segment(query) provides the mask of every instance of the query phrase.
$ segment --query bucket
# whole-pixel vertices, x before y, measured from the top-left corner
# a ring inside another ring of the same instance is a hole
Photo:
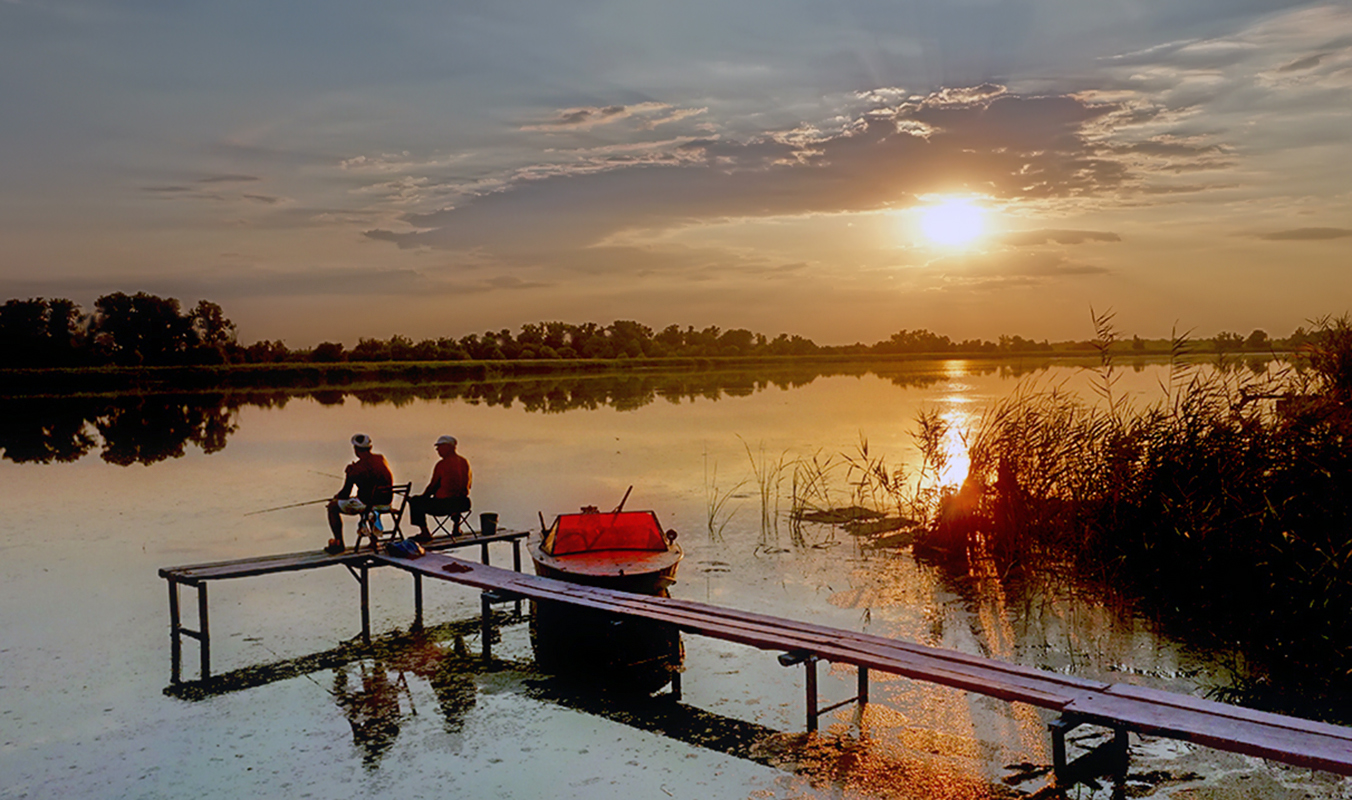
[[[490,536],[496,533],[498,518],[498,513],[486,512],[480,515],[481,529],[481,536]]]

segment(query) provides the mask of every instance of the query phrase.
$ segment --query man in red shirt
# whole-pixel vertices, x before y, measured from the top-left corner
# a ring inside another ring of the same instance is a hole
[[[430,481],[423,493],[409,498],[410,522],[421,531],[413,538],[417,541],[424,542],[431,540],[425,517],[429,514],[437,516],[457,515],[452,535],[457,535],[463,514],[471,509],[469,494],[472,481],[471,469],[466,459],[456,453],[457,441],[454,436],[444,435],[436,440],[435,447],[441,458],[434,467]]]
[[[344,485],[327,504],[328,519],[333,536],[324,550],[331,554],[341,553],[345,548],[343,537],[341,515],[359,515],[370,506],[390,503],[392,499],[393,475],[385,456],[373,452],[371,438],[364,434],[355,434],[351,440],[357,460],[346,467]],[[357,497],[350,497],[355,487]]]

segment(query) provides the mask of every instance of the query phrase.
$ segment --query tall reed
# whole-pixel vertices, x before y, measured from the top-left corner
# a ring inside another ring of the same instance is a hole
[[[1279,370],[1193,369],[1185,361],[1187,337],[1175,337],[1175,358],[1161,401],[1139,410],[1114,393],[1115,375],[1106,345],[1096,381],[1097,402],[1086,402],[1057,386],[1024,386],[988,410],[970,441],[971,470],[963,488],[946,493],[932,509],[919,551],[959,562],[977,545],[1005,564],[1061,564],[1128,587],[1172,614],[1220,635],[1245,637],[1264,657],[1271,675],[1286,681],[1317,681],[1331,666],[1347,689],[1352,689],[1352,324],[1345,318],[1319,320],[1313,345],[1289,368]],[[1112,344],[1111,316],[1094,318],[1099,340]],[[935,437],[934,420],[921,420],[921,441]]]

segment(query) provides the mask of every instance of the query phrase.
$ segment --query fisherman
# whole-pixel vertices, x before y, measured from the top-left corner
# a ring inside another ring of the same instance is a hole
[[[372,452],[373,443],[370,436],[358,433],[350,439],[357,459],[346,467],[343,487],[332,498],[327,505],[327,513],[333,537],[325,548],[325,552],[332,554],[342,553],[345,549],[342,527],[341,515],[359,515],[373,505],[386,504],[392,501],[393,475],[385,456]],[[355,487],[356,497],[350,496]]]
[[[469,496],[472,480],[471,468],[467,460],[456,452],[458,442],[454,436],[442,435],[435,441],[435,447],[440,459],[433,469],[430,481],[421,495],[409,497],[410,522],[420,531],[413,539],[424,544],[431,539],[426,520],[427,515],[455,517],[452,535],[458,535],[462,516],[472,508]]]

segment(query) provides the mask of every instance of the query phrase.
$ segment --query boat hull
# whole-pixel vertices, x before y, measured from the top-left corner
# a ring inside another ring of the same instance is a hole
[[[531,629],[532,643],[538,666],[545,671],[577,680],[584,680],[612,691],[650,693],[669,683],[682,667],[683,647],[679,629],[674,624],[611,613],[554,601],[534,601]],[[576,584],[656,596],[668,596],[668,587],[673,584],[682,554],[677,546],[664,553],[635,551],[594,551],[555,558],[541,551],[542,536],[536,533],[527,542],[537,575]]]

